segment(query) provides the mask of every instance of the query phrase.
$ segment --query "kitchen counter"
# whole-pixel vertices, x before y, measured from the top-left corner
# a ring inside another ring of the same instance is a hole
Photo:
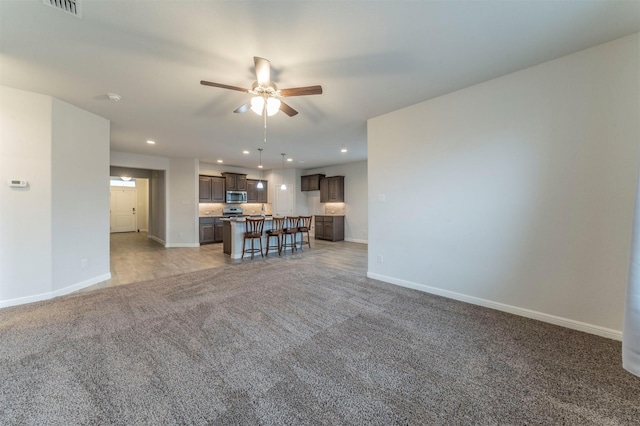
[[[231,217],[225,217],[222,219],[223,221],[240,222],[246,222],[246,218],[257,219],[262,218],[262,216],[247,216],[245,217],[237,217],[239,218]],[[265,225],[267,221],[270,221],[274,218],[271,216],[265,216]]]
[[[224,253],[229,255],[233,259],[238,259],[242,258],[244,234],[246,229],[246,218],[225,218],[221,220],[224,222],[223,239],[223,249]],[[265,218],[262,241],[264,252],[267,244],[265,231],[270,230],[272,226],[273,219],[272,215]],[[275,244],[274,239],[271,243]]]

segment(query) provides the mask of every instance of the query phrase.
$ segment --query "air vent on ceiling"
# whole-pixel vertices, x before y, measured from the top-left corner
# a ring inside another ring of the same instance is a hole
[[[72,15],[80,18],[82,17],[81,10],[81,0],[41,0],[44,4],[55,8],[63,11]]]

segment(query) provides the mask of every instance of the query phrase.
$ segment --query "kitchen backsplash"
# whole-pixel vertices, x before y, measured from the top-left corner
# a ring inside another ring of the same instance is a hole
[[[259,203],[247,203],[241,205],[244,214],[251,215],[259,215],[263,212],[261,211],[263,204]],[[265,215],[272,215],[272,207],[271,203],[264,203],[265,211]]]
[[[345,208],[346,204],[342,202],[338,203],[324,203],[325,212],[325,215],[345,215]]]
[[[199,203],[199,216],[222,216],[223,212],[223,208],[227,205],[220,203]],[[249,215],[260,215],[261,213],[262,203],[246,203],[244,204],[230,204],[229,207],[239,207],[243,209],[243,213]],[[270,215],[272,214],[272,207],[271,203],[265,203],[265,214]]]

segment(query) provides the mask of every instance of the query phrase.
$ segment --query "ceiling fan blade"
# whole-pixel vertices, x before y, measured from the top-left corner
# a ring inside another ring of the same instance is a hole
[[[270,61],[266,59],[258,57],[254,57],[254,62],[255,64],[257,81],[260,86],[266,88],[270,87],[271,85]]]
[[[286,114],[291,117],[299,113],[291,107],[285,103],[281,101],[280,103],[280,107],[279,109]]]
[[[241,87],[226,85],[202,80],[200,83],[203,85],[222,88],[227,89],[239,91],[246,93],[248,93],[248,89],[241,88]]]
[[[280,89],[280,95],[285,97],[290,96],[316,95],[323,93],[322,88],[319,84],[315,86],[311,86],[294,88],[284,89]]]
[[[235,110],[234,109],[234,113],[244,113],[250,109],[251,107],[251,103],[250,101],[242,105]]]

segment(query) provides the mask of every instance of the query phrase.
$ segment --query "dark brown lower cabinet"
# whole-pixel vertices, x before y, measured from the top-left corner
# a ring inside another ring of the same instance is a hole
[[[315,239],[319,239],[333,241],[340,241],[344,240],[344,216],[329,216],[315,215]]]
[[[223,241],[223,223],[219,218],[209,217],[204,218],[200,218],[200,244],[218,243]]]
[[[215,243],[219,243],[223,242],[223,221],[220,219],[216,218],[214,225],[214,241]]]

